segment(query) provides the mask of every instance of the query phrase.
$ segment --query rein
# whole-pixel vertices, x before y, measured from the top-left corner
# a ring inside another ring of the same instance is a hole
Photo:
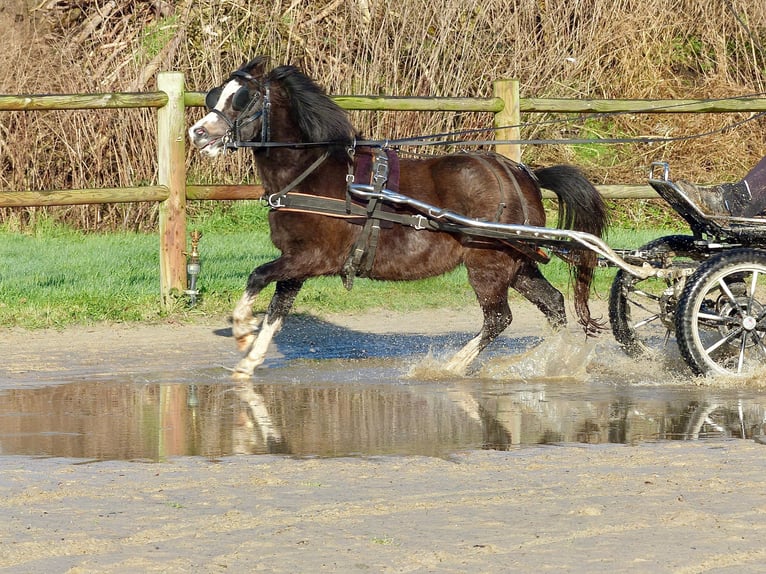
[[[606,138],[576,138],[514,139],[496,140],[454,139],[455,136],[493,132],[505,129],[525,127],[556,123],[574,123],[570,120],[552,120],[486,128],[472,129],[395,139],[354,141],[354,145],[378,148],[409,146],[452,146],[457,145],[480,146],[505,145],[584,145],[596,143],[607,144],[652,144],[691,140],[720,134],[766,116],[766,112],[760,112],[742,120],[734,122],[722,128],[683,136],[657,136]],[[242,113],[232,122],[221,111],[213,109],[209,110],[223,119],[230,129],[224,139],[224,144],[227,149],[252,148],[285,148],[300,149],[344,145],[348,143],[339,141],[307,142],[270,142],[270,112],[271,108],[270,87],[268,80],[263,83],[253,76],[243,70],[235,70],[228,79],[240,78],[259,87],[258,94],[250,98]],[[240,128],[262,118],[260,142],[242,141],[240,137]],[[714,98],[703,100],[707,102],[713,102],[732,99],[739,100],[762,96],[764,92],[729,98]],[[588,114],[584,119],[634,113],[627,111]],[[686,106],[684,102],[655,107],[648,111],[671,111],[674,107]],[[263,102],[261,109],[248,116],[246,114],[262,96]]]
[[[678,136],[655,136],[600,138],[547,138],[525,139],[485,139],[481,140],[469,139],[453,139],[453,137],[470,134],[493,132],[505,129],[523,127],[549,122],[529,123],[478,129],[457,131],[395,139],[373,140],[359,140],[354,142],[357,146],[376,147],[399,147],[403,146],[420,147],[462,146],[527,145],[588,145],[596,143],[603,144],[657,144],[692,140],[721,134],[766,116],[766,112],[760,112],[747,118],[713,130]],[[264,140],[258,142],[242,141],[238,138],[225,142],[228,149],[251,148],[287,148],[298,149],[333,146],[346,143],[337,141],[311,142],[271,142]],[[598,116],[608,114],[594,114]],[[230,120],[225,120],[231,125]],[[621,113],[617,112],[608,115]]]

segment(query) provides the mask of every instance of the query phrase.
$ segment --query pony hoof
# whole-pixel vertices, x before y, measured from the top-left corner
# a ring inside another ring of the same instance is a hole
[[[251,378],[255,369],[260,363],[251,360],[246,357],[238,362],[232,374],[232,378],[236,380],[246,380]]]
[[[232,373],[231,378],[238,381],[249,380],[252,378],[252,374],[241,370],[235,369]]]

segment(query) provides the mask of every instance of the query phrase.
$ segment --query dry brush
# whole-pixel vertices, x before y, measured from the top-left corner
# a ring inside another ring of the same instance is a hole
[[[268,54],[275,64],[290,63],[302,66],[332,93],[443,96],[489,96],[494,78],[520,78],[522,96],[580,98],[719,98],[766,92],[766,5],[760,0],[718,0],[702,3],[691,0],[480,0],[405,0],[394,4],[377,0],[75,0],[6,0],[0,10],[0,26],[9,31],[3,54],[0,93],[69,93],[153,90],[157,70],[182,70],[189,90],[204,90],[220,82],[228,72],[255,54]],[[667,160],[687,178],[710,182],[740,176],[766,152],[766,121],[759,119],[727,131],[725,126],[748,118],[744,115],[681,114],[623,115],[605,117],[524,116],[523,137],[611,137],[691,135],[720,128],[720,134],[658,145],[527,146],[523,158],[529,163],[578,163],[599,183],[635,183],[644,181],[646,164],[654,160]],[[153,112],[146,110],[74,112],[0,112],[0,188],[8,190],[127,186],[155,182],[157,173]],[[392,138],[490,126],[492,119],[482,114],[353,112],[354,122],[371,138]],[[155,208],[149,204],[55,208],[55,216],[87,229],[112,228],[149,229],[155,224]],[[253,177],[249,155],[239,153],[213,166],[189,155],[189,170],[196,182],[237,182]],[[0,221],[22,223],[39,213],[36,209],[0,211]]]

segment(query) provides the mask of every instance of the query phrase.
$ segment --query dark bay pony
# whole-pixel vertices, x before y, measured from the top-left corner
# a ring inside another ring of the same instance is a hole
[[[293,66],[282,66],[267,71],[265,58],[259,57],[237,69],[224,84],[210,91],[205,99],[209,113],[189,129],[190,142],[205,156],[216,157],[232,142],[261,142],[253,147],[259,173],[266,195],[296,193],[346,200],[347,178],[355,156],[354,143],[359,137],[344,111],[311,79]],[[536,305],[555,328],[566,324],[564,296],[542,276],[534,252],[516,247],[511,241],[472,238],[465,235],[395,224],[381,228],[368,277],[381,280],[411,280],[444,274],[462,263],[484,314],[481,331],[448,361],[446,368],[463,375],[476,356],[512,322],[508,301],[508,289],[512,287]],[[559,196],[560,226],[601,236],[607,221],[606,209],[597,191],[578,169],[570,166],[554,166],[533,171],[497,154],[478,152],[400,160],[399,191],[404,195],[478,220],[544,226],[546,220],[541,198],[541,186],[554,191]],[[269,213],[271,238],[282,256],[253,270],[244,293],[233,312],[233,333],[245,355],[236,367],[235,376],[249,377],[264,360],[269,343],[282,324],[304,282],[312,277],[340,275],[363,227],[357,223],[341,217],[276,208]],[[591,317],[588,302],[596,255],[584,250],[572,259],[575,303],[578,320],[588,334],[597,332],[603,325]],[[252,306],[259,292],[273,281],[277,287],[260,326],[253,316]]]

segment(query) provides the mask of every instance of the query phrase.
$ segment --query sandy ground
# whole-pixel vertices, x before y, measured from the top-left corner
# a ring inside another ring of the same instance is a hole
[[[161,463],[99,462],[0,456],[0,571],[7,572],[436,572],[762,572],[766,567],[766,481],[765,446],[751,441],[734,440],[721,442],[679,442],[621,446],[565,445],[523,449],[509,452],[462,452],[445,459],[421,457],[373,457],[330,459],[301,459],[267,456],[230,457],[219,460],[180,458]],[[225,324],[165,325],[83,327],[61,331],[1,331],[0,389],[29,384],[31,372],[38,384],[69,374],[97,374],[115,366],[129,372],[162,362],[233,365],[236,358]],[[440,314],[329,317],[330,324],[372,332],[409,331],[415,332],[474,331],[479,315],[451,312]],[[534,311],[517,313],[512,336],[539,334],[539,316]]]

